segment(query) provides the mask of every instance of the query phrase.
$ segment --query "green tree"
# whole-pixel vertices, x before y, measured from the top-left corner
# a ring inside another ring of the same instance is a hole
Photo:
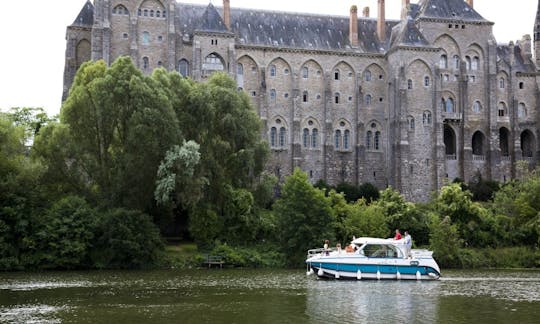
[[[151,211],[154,205],[154,193],[158,167],[165,156],[165,152],[175,145],[181,143],[181,136],[176,117],[166,93],[153,76],[146,77],[134,66],[128,57],[120,57],[108,68],[103,61],[85,63],[79,70],[69,94],[61,110],[61,122],[68,130],[59,130],[67,137],[63,140],[73,145],[68,146],[69,150],[63,158],[76,168],[71,169],[81,174],[75,177],[85,179],[86,192],[95,193],[99,202],[105,202],[110,206],[119,206],[147,211]],[[53,152],[58,143],[48,138],[40,152]],[[81,183],[76,180],[57,179],[61,183],[67,181]],[[161,69],[153,74],[167,73]],[[55,135],[53,130],[49,135]]]
[[[351,213],[351,205],[349,205],[345,199],[344,194],[339,193],[332,189],[328,193],[327,195],[331,205],[331,207],[336,218],[336,222],[335,230],[337,242],[344,244],[348,244],[352,238],[351,233],[347,226],[346,221]]]
[[[45,126],[51,122],[55,121],[55,119],[49,117],[46,113],[43,108],[20,107],[10,108],[10,113],[8,114],[13,121],[16,126],[22,126],[25,130],[25,143],[32,142],[33,138],[37,135],[42,127]]]
[[[434,253],[434,257],[441,267],[461,267],[460,253],[462,245],[462,241],[459,235],[457,227],[452,221],[449,216],[445,216],[442,220],[436,215],[432,213],[431,217],[430,228],[430,248]]]
[[[511,224],[507,224],[510,228],[513,235],[511,244],[523,244],[531,246],[540,245],[540,169],[537,169],[522,180],[518,181],[513,181],[503,186],[500,191],[496,193],[492,207],[493,212],[501,219],[509,219]],[[508,233],[508,229],[504,232]]]
[[[199,145],[192,141],[185,142],[181,147],[177,145],[167,152],[165,157],[159,167],[157,185],[154,193],[156,201],[161,204],[168,204],[173,200],[185,206],[193,206],[200,200],[202,193],[202,186],[206,183],[206,179],[202,178],[198,178],[194,176],[196,168],[200,161]],[[174,193],[177,197],[172,197]]]
[[[435,207],[436,211],[443,220],[447,215],[453,224],[457,226],[459,235],[467,246],[474,247],[480,247],[492,244],[495,239],[492,234],[490,228],[486,228],[485,225],[488,224],[488,220],[491,216],[488,210],[484,208],[479,204],[472,201],[472,195],[470,191],[463,191],[459,184],[455,183],[442,188],[440,194],[436,200]]]
[[[47,208],[48,200],[44,196],[39,183],[39,178],[43,170],[39,163],[33,163],[28,157],[25,145],[25,130],[23,126],[15,126],[12,118],[7,114],[0,114],[0,270],[13,270],[22,269],[25,264],[25,257],[29,248],[34,244],[30,238],[34,231],[33,225],[37,223],[39,215]]]
[[[391,188],[387,188],[381,192],[379,200],[378,200],[372,204],[380,207],[386,217],[386,221],[388,228],[388,232],[384,235],[391,235],[395,229],[400,229],[402,232],[406,230],[413,236],[415,243],[419,245],[428,243],[429,238],[428,219],[425,213],[420,212],[416,205],[410,202],[407,202],[403,196],[397,191]]]
[[[229,190],[246,189],[250,190],[256,186],[258,177],[262,171],[269,152],[267,144],[262,141],[260,134],[261,126],[260,121],[247,96],[242,92],[238,92],[236,82],[225,74],[219,73],[212,75],[206,83],[194,83],[183,78],[177,73],[166,74],[160,73],[156,78],[165,90],[169,97],[177,117],[185,139],[193,141],[200,145],[199,151],[202,157],[193,177],[200,179],[206,179],[207,183],[203,188],[202,197],[197,205],[187,209],[191,217],[199,219],[191,221],[190,228],[194,229],[206,222],[199,218],[206,214],[212,220],[214,215],[220,218],[224,218],[225,207],[231,204]],[[203,236],[202,241],[207,241],[209,237]],[[195,231],[201,235],[200,230]]]
[[[282,251],[287,257],[289,266],[301,266],[304,260],[308,249],[314,248],[322,245],[323,241],[327,239],[333,240],[334,236],[335,217],[332,211],[329,200],[320,189],[314,188],[310,183],[306,174],[299,169],[295,169],[292,175],[288,177],[282,187],[282,195],[280,199],[275,202],[274,209],[278,218],[278,230],[280,243]]]
[[[344,226],[346,230],[346,237],[350,238],[354,237],[384,237],[388,236],[388,229],[383,208],[377,205],[368,205],[364,199],[360,199],[351,206],[351,212],[344,222]]]

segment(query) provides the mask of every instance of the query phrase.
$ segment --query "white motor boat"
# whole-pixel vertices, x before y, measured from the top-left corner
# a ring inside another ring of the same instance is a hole
[[[354,239],[351,243],[352,249],[347,250],[337,249],[326,250],[321,248],[309,250],[306,262],[308,266],[308,274],[315,274],[319,277],[356,280],[369,279],[381,280],[386,279],[398,280],[402,279],[419,280],[435,280],[440,278],[440,269],[432,255],[432,251],[420,249],[407,250],[404,240],[384,239],[378,238],[363,237]]]

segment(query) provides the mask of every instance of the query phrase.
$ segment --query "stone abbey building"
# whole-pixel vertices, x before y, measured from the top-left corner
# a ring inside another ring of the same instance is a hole
[[[264,125],[262,136],[268,140],[272,153],[268,166],[281,179],[298,166],[315,182],[321,178],[332,185],[341,182],[356,184],[370,182],[381,188],[391,185],[411,200],[424,201],[448,181],[458,177],[469,182],[479,171],[484,178],[506,181],[516,177],[516,166],[523,160],[532,168],[538,163],[540,154],[540,72],[540,15],[536,18],[534,41],[526,34],[517,43],[498,45],[492,31],[493,25],[474,10],[473,0],[421,0],[417,3],[402,0],[402,16],[400,20],[385,20],[385,0],[378,0],[378,17],[370,17],[368,7],[359,14],[355,5],[342,16],[335,16],[230,8],[230,0],[223,0],[222,6],[185,4],[169,0],[94,0],[93,4],[88,1],[72,25],[67,28],[67,40],[64,91],[66,97],[77,69],[84,61],[103,59],[110,64],[119,56],[128,55],[145,74],[161,66],[200,81],[216,71],[224,71],[237,80],[238,88],[250,97]]]

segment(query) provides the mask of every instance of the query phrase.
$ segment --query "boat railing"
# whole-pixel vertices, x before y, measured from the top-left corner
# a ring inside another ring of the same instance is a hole
[[[335,251],[337,251],[337,249],[335,248],[330,248],[326,249],[322,248],[318,248],[316,249],[312,249],[308,250],[308,258],[319,254]]]

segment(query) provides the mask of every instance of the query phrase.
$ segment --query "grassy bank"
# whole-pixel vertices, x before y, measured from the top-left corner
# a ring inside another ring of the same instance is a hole
[[[207,255],[211,255],[222,256],[225,267],[265,268],[280,268],[284,267],[284,256],[280,253],[270,248],[262,246],[250,247],[251,248],[241,247],[233,247],[226,245],[219,245],[208,251],[200,251],[195,243],[169,243],[165,249],[165,263],[168,267],[182,269],[202,267]]]
[[[210,251],[206,252],[199,250],[196,244],[192,243],[171,243],[166,246],[166,263],[170,268],[185,269],[202,267],[207,254],[208,255],[217,255],[222,256],[226,267],[269,268],[283,268],[285,263],[283,255],[266,247],[259,246],[251,248],[239,247],[233,247],[226,245],[219,245]],[[469,269],[496,268],[536,268],[540,267],[540,250],[537,250],[525,247],[512,247],[508,248],[501,248],[495,249],[491,248],[481,249],[462,249],[457,253],[458,257],[450,264],[437,260],[442,268]]]

